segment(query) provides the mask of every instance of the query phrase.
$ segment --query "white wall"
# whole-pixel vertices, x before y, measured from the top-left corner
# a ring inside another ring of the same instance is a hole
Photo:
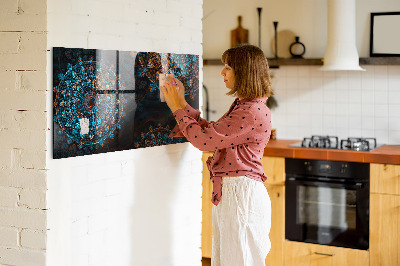
[[[254,0],[250,1],[232,0],[204,0],[203,36],[204,52],[203,50],[204,58],[220,58],[221,54],[230,46],[230,31],[237,27],[237,17],[242,15],[242,26],[249,30],[249,44],[258,45],[258,15],[257,8],[262,7],[261,18],[261,47],[267,57],[273,56],[274,30],[273,21],[279,21],[277,30],[286,32],[279,41],[290,44],[291,41],[286,40],[286,36],[296,35],[300,37],[300,41],[306,46],[306,53],[304,56],[308,58],[320,58],[324,56],[327,39],[327,0],[282,0],[278,1],[270,0]],[[400,11],[400,2],[397,0],[356,0],[356,39],[357,47],[360,57],[369,57],[370,12],[377,12]],[[291,56],[286,51],[285,55]],[[278,52],[284,48],[278,48]]]
[[[46,140],[46,0],[37,0],[34,5],[29,1],[0,1],[0,265],[45,265],[46,256]]]
[[[378,142],[382,144],[400,144],[400,66],[381,66],[365,65],[366,72],[341,71],[337,72],[323,72],[319,70],[319,66],[282,66],[278,69],[272,69],[273,81],[273,86],[278,104],[278,108],[272,110],[271,116],[273,128],[277,128],[277,137],[281,139],[300,139],[314,135],[328,135],[337,136],[341,139],[349,137],[376,137]],[[227,92],[219,73],[222,66],[208,66],[203,68],[204,78],[204,84],[208,87],[210,95],[210,109],[217,112],[210,114],[210,120],[217,120],[229,107],[234,98],[223,95]]]
[[[282,66],[278,69],[272,69],[274,91],[279,107],[272,111],[272,124],[277,130],[277,137],[283,139],[300,139],[314,135],[336,135],[340,138],[355,137],[376,137],[378,142],[384,144],[400,144],[400,66],[376,65],[367,65],[364,72],[341,71],[337,72],[321,72],[318,66]],[[272,21],[279,20],[278,30],[290,29],[300,36],[307,48],[306,57],[323,57],[326,45],[326,1],[311,1],[307,0],[297,1],[256,1],[250,2],[236,1],[230,2],[231,9],[227,9],[227,1],[216,1],[205,0],[203,25],[204,43],[204,58],[219,58],[223,51],[230,47],[229,31],[236,27],[236,17],[243,14],[243,27],[250,29],[250,43],[257,45],[258,17],[256,7],[263,6],[263,28],[267,29],[262,34],[262,49],[268,57],[273,53],[268,45],[273,38],[273,30]],[[369,0],[367,1],[357,1],[357,47],[361,57],[369,57],[369,12],[400,11],[400,2],[391,0]],[[217,112],[210,115],[210,120],[216,120],[227,110],[233,99],[224,95],[227,92],[220,74],[221,66],[204,66],[204,83],[210,92],[210,109]]]
[[[271,113],[273,126],[277,129],[278,138],[300,139],[307,136],[316,135],[330,135],[337,136],[341,139],[349,137],[376,137],[378,142],[382,144],[400,144],[400,66],[362,66],[367,70],[363,72],[342,71],[338,72],[322,72],[316,67],[284,67],[274,71],[276,80],[275,87],[277,100],[280,106]]]
[[[201,193],[202,169],[201,154],[188,143],[55,160],[51,159],[51,132],[48,132],[48,185],[48,244],[47,265],[67,266],[78,265],[201,265]],[[95,1],[83,0],[48,0],[48,50],[56,46],[124,50],[149,51],[198,54],[202,57],[201,34],[202,0],[100,0]],[[51,55],[48,59],[48,87],[51,87]],[[51,128],[51,96],[48,100],[49,122]]]

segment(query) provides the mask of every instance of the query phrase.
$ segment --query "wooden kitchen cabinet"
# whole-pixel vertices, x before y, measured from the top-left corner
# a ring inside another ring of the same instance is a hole
[[[266,187],[271,200],[272,210],[272,216],[270,238],[272,246],[270,251],[266,259],[266,265],[283,265],[284,221],[284,180],[285,182],[284,165],[285,159],[282,157],[263,157],[262,161],[264,168],[264,170],[268,178],[265,184]],[[202,206],[202,257],[210,258],[212,254],[212,205],[211,201],[212,189],[212,184],[210,181],[210,176],[206,164],[207,158],[213,154],[210,152],[205,152],[203,155],[203,183]]]
[[[211,201],[212,191],[212,183],[210,180],[210,175],[206,163],[208,157],[214,154],[210,152],[204,152],[202,156],[203,166],[203,179],[202,184],[203,188],[202,197],[202,228],[201,241],[202,257],[211,258],[212,252],[212,207],[213,205]]]
[[[400,265],[400,183],[400,165],[378,164],[370,164],[371,172],[370,176],[371,182],[370,207],[370,266],[376,266],[384,265],[391,266]]]
[[[368,251],[353,249],[338,247],[305,243],[285,240],[284,244],[285,248],[284,265],[287,266],[354,266],[365,266],[369,265],[369,255]]]
[[[271,249],[266,258],[266,266],[284,265],[283,264],[284,236],[285,236],[285,190],[284,183],[285,185],[285,158],[281,157],[274,157],[264,156],[262,159],[263,168],[268,178],[265,183],[271,202],[271,228],[269,236],[271,243]]]
[[[374,194],[376,193],[370,195],[370,256],[371,266],[378,266],[382,265],[389,266],[396,266],[400,265],[400,196],[394,195]]]
[[[284,220],[285,214],[284,212],[285,208],[285,204],[284,200],[285,196],[285,187],[283,186],[271,185],[265,184],[271,201],[271,228],[269,236],[271,243],[271,248],[266,258],[266,266],[270,266],[283,265],[284,238],[285,232],[285,224]]]
[[[400,165],[382,164],[378,164],[370,163],[370,193],[378,193],[396,195],[400,195]]]
[[[285,185],[285,158],[281,157],[278,157],[264,156],[261,161],[263,165],[264,172],[265,172],[268,178],[265,182],[265,184],[272,185]]]

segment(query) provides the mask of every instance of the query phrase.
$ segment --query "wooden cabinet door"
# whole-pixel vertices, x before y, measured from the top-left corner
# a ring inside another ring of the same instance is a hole
[[[321,245],[290,241],[286,240],[284,244],[285,246],[285,260],[284,265],[287,266],[369,266],[369,255],[368,251],[345,248]]]
[[[207,167],[206,162],[209,156],[212,156],[212,153],[208,152],[204,152],[202,157],[203,165],[203,179],[202,184],[203,188],[202,197],[202,233],[201,237],[202,247],[202,257],[211,258],[212,250],[212,207],[213,205],[211,201],[212,191],[212,183],[210,180],[210,175]]]
[[[380,164],[374,164],[370,163],[370,189],[371,193],[379,193],[396,195],[400,195],[400,165]]]
[[[378,266],[382,265],[387,266],[396,266],[400,265],[400,196],[394,195],[373,194],[370,197],[370,256],[371,266]]]
[[[283,265],[284,236],[285,232],[285,225],[284,221],[285,215],[285,193],[284,195],[285,190],[284,186],[278,186],[265,184],[271,201],[271,228],[269,236],[271,243],[271,249],[268,254],[266,258],[266,266],[272,266]]]
[[[268,178],[267,179],[265,183],[267,184],[280,185],[284,185],[285,183],[285,158],[281,157],[277,157],[263,156],[261,163],[262,161],[264,171]]]
[[[276,157],[263,157],[263,165],[269,180],[269,181],[264,182],[271,200],[272,216],[270,237],[271,243],[271,249],[266,259],[266,265],[283,265],[283,253],[284,231],[284,186],[281,185],[284,184],[284,158]],[[209,152],[205,152],[203,155],[203,182],[202,205],[202,257],[211,258],[212,252],[212,205],[211,201],[212,191],[212,184],[210,181],[210,176],[206,164],[207,158],[213,154]]]

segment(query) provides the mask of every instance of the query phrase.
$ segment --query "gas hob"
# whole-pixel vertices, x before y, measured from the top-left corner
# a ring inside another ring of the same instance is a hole
[[[338,140],[340,139],[336,136],[324,136],[314,135],[310,137],[305,137],[302,141],[288,146],[295,147],[310,148],[333,149],[343,150],[366,151],[370,151],[377,148],[377,147],[382,146],[377,144],[376,138],[352,137],[345,139]]]

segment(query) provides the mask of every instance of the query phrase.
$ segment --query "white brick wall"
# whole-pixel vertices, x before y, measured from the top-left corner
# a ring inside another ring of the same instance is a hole
[[[15,228],[8,228],[0,227],[0,247],[13,247],[17,248],[18,247],[19,237],[19,230]]]
[[[46,1],[24,1],[5,0],[0,3],[0,130],[0,265],[45,265],[45,248],[47,223],[46,204],[46,148],[46,130],[47,126],[46,105],[46,44],[47,40],[46,27]]]
[[[21,232],[21,246],[26,248],[35,249],[39,249],[43,250],[46,249],[46,231],[23,229]]]
[[[55,160],[51,160],[51,130],[47,136],[48,157],[46,166],[48,170],[47,183],[48,232],[47,247],[47,264],[60,266],[81,265],[116,265],[120,266],[141,265],[201,265],[201,184],[202,176],[201,153],[188,143]],[[202,0],[105,0],[99,1],[77,0],[49,0],[48,5],[48,50],[55,46],[103,49],[188,53],[202,55],[202,22]],[[47,98],[48,114],[48,127],[51,128],[51,95]],[[48,59],[48,87],[51,87],[51,55]]]
[[[0,140],[0,265],[200,265],[201,179],[201,153],[188,144],[182,144],[59,160],[51,160],[52,141],[51,130],[51,56],[49,52],[53,46],[184,53],[202,54],[202,0],[148,0],[89,1],[73,0],[27,1],[3,0],[0,5]]]

